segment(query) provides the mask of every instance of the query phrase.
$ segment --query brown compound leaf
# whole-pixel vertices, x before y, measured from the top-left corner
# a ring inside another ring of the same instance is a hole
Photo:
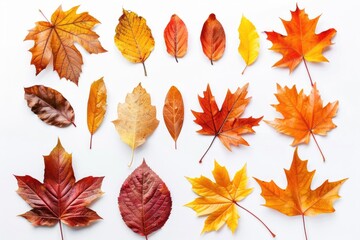
[[[169,90],[167,94],[165,99],[165,103],[163,109],[163,115],[165,124],[170,134],[174,140],[175,142],[175,149],[177,149],[177,140],[182,128],[184,119],[184,104],[182,96],[180,91],[174,86],[172,86]]]
[[[24,97],[28,105],[35,114],[37,114],[40,119],[47,124],[52,125],[59,127],[65,127],[71,124],[75,126],[74,119],[75,118],[74,111],[72,107],[65,97],[59,92],[54,89],[40,85],[35,85],[35,86],[24,88],[25,93]]]
[[[154,171],[146,164],[144,159],[143,163],[131,173],[122,185],[118,199],[119,209],[122,217],[127,226],[136,233],[147,238],[152,233],[163,227],[170,215],[172,207],[172,201],[170,192],[166,185]]]
[[[88,176],[76,182],[72,165],[72,155],[66,152],[61,143],[58,139],[58,143],[48,156],[44,156],[45,171],[43,183],[30,176],[15,176],[19,187],[17,192],[33,209],[21,215],[35,226],[52,226],[59,223],[61,236],[63,240],[62,222],[71,227],[84,227],[101,218],[96,212],[86,207],[104,193],[100,189],[104,177],[96,177]]]

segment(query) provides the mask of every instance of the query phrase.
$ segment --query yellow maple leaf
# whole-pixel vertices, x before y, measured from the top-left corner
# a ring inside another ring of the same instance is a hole
[[[191,208],[200,216],[208,215],[205,222],[202,232],[216,231],[226,224],[233,233],[237,229],[239,216],[237,209],[237,206],[251,214],[261,222],[269,231],[274,238],[275,235],[270,230],[258,217],[242,206],[237,203],[242,200],[252,192],[252,188],[247,188],[248,177],[246,171],[246,165],[240,170],[236,172],[232,181],[230,178],[227,170],[225,167],[221,166],[215,161],[214,169],[212,173],[216,182],[211,181],[208,177],[201,176],[198,178],[186,178],[192,185],[192,189],[196,194],[200,196],[191,202],[184,205]]]
[[[238,28],[240,43],[238,49],[238,51],[244,60],[246,64],[246,66],[243,71],[242,74],[244,73],[247,67],[255,62],[259,54],[259,49],[260,45],[259,40],[259,35],[257,32],[255,27],[252,22],[248,20],[245,16],[242,16],[241,22],[239,28]]]
[[[134,150],[145,142],[146,138],[151,135],[158,126],[159,122],[156,118],[156,107],[151,105],[151,100],[150,96],[146,91],[141,85],[139,82],[139,85],[134,89],[132,93],[127,94],[125,101],[125,103],[118,103],[118,119],[113,121],[116,129],[122,140],[132,148],[132,158],[129,167],[133,163]]]

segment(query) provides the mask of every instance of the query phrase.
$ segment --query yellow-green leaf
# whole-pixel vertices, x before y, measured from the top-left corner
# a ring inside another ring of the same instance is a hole
[[[151,29],[147,26],[145,18],[139,16],[134,12],[123,9],[123,15],[119,18],[119,22],[115,30],[116,33],[114,37],[115,44],[125,58],[131,62],[136,63],[142,63],[143,65],[145,76],[147,76],[145,61],[149,56],[155,46],[155,42],[151,32]]]
[[[132,159],[128,166],[131,166],[133,160],[134,150],[139,146],[145,143],[147,137],[151,135],[158,126],[159,122],[156,118],[156,107],[151,105],[151,100],[150,96],[146,91],[141,85],[139,82],[139,85],[134,89],[132,93],[127,94],[125,101],[125,103],[118,103],[118,119],[113,121],[116,129],[122,140],[132,148]]]
[[[93,135],[99,127],[103,121],[106,110],[107,91],[106,88],[103,78],[101,78],[98,80],[93,82],[90,88],[89,99],[88,97],[87,117],[87,121],[88,129],[91,135],[90,142],[90,150],[92,147],[92,143]]]
[[[246,66],[242,73],[243,74],[246,68],[250,65],[254,63],[257,58],[259,54],[259,36],[254,25],[246,17],[242,16],[241,22],[240,25],[238,29],[240,42],[238,50],[240,54],[244,60],[246,64]]]

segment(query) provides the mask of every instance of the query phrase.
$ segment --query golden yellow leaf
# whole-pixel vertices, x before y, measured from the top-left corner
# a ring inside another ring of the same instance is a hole
[[[135,63],[142,63],[143,65],[145,76],[147,76],[145,64],[145,60],[148,58],[154,47],[155,43],[153,36],[152,37],[151,29],[147,26],[146,21],[143,17],[139,16],[134,12],[123,9],[123,15],[119,18],[119,22],[115,30],[116,33],[114,38],[115,44],[125,58],[129,61]]]
[[[200,216],[208,215],[203,228],[202,232],[216,231],[225,224],[234,232],[237,228],[239,215],[236,206],[238,206],[237,202],[243,199],[252,192],[252,189],[246,187],[248,179],[246,172],[246,165],[236,173],[233,180],[231,181],[226,167],[220,166],[215,160],[215,164],[213,174],[215,182],[211,181],[209,178],[202,176],[198,178],[187,178],[192,185],[192,189],[196,194],[200,196],[190,203],[186,204],[186,206],[192,208]]]
[[[250,65],[254,63],[257,58],[259,54],[259,47],[260,45],[259,40],[259,36],[254,25],[244,16],[242,16],[241,22],[239,27],[238,29],[240,42],[238,50],[240,54],[244,60],[246,64],[246,66],[243,71],[242,74],[243,74],[246,68]]]
[[[125,101],[125,103],[118,103],[118,119],[113,121],[116,129],[122,140],[132,148],[132,158],[129,167],[133,163],[134,150],[145,142],[146,138],[152,134],[157,127],[159,122],[156,118],[156,107],[151,105],[151,100],[150,96],[146,91],[141,85],[139,82],[139,85],[134,89],[132,93],[127,94]]]
[[[90,88],[89,99],[88,97],[87,116],[87,121],[88,129],[91,135],[90,142],[90,150],[92,147],[92,141],[93,135],[99,127],[103,121],[106,110],[107,91],[106,88],[103,78],[101,78],[98,80],[93,82]]]

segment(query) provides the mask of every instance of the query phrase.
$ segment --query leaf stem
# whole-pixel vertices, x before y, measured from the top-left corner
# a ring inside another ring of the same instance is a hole
[[[306,68],[307,73],[310,80],[311,86],[313,86],[313,83],[312,78],[309,71],[305,58],[303,56],[303,61]]]
[[[304,213],[302,216],[303,227],[305,236],[305,240],[308,240],[306,228],[305,219]]]
[[[178,59],[176,55],[175,54],[175,59],[178,64]]]
[[[63,234],[62,223],[60,219],[59,221],[60,230],[61,236],[61,240],[64,240]]]
[[[93,134],[91,134],[90,141],[90,149],[92,149],[92,144]]]
[[[249,65],[246,65],[242,72],[242,76],[243,75],[248,66]]]
[[[213,65],[213,59],[210,59],[211,65]]]
[[[75,127],[77,127],[75,123],[73,122],[70,123]]]
[[[264,222],[258,217],[253,213],[244,207],[240,205],[235,201],[233,202],[239,207],[247,212],[258,220],[269,232],[272,236],[274,239],[276,236]]]
[[[177,150],[177,141],[175,141],[175,150]]]
[[[144,71],[144,75],[147,76],[147,72],[145,64],[145,61],[142,62],[142,63]]]
[[[200,159],[199,162],[201,164],[203,159],[207,153],[209,151],[215,140],[218,135],[216,134],[213,138],[209,146],[205,152]]]
[[[50,22],[41,10],[39,8],[39,11],[44,18],[45,18],[47,22]]]
[[[145,236],[145,240],[148,240],[148,236],[146,234]]]
[[[134,147],[132,150],[131,160],[128,165],[128,167],[131,167],[133,162],[134,156]]]
[[[315,137],[314,133],[311,131],[310,131],[313,138],[317,146],[317,147],[319,150],[323,160],[324,163],[325,161],[325,157],[318,143],[316,138]]]

